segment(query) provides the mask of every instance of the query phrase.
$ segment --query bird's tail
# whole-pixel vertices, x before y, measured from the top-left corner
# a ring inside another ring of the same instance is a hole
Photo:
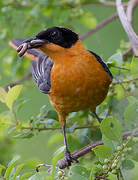
[[[27,50],[27,51],[24,55],[28,57],[29,59],[33,60],[36,58],[34,57],[42,56],[46,56],[44,53],[37,49],[31,49]],[[9,42],[9,45],[15,49],[17,49],[17,47],[18,47],[28,38],[23,38],[25,39],[16,39]]]

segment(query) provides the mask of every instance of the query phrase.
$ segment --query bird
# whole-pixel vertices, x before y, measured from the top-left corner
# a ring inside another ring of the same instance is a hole
[[[54,26],[41,31],[35,37],[23,39],[16,39],[11,41],[10,45],[15,48],[20,56],[25,55],[31,59],[31,67],[32,75],[40,91],[45,94],[48,94],[49,98],[51,104],[57,112],[64,139],[65,152],[65,156],[68,168],[73,163],[77,163],[78,161],[72,157],[71,153],[68,147],[66,136],[66,119],[69,113],[89,109],[96,117],[100,124],[101,120],[96,113],[96,107],[101,104],[106,97],[111,83],[113,78],[113,76],[109,69],[103,60],[95,53],[85,48],[77,33],[67,28]]]

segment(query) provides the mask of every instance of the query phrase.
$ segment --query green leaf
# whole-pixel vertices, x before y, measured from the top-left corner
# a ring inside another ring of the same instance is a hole
[[[138,161],[138,152],[134,152],[133,157],[132,155],[132,159],[136,161],[137,163]]]
[[[43,124],[47,124],[51,125],[55,122],[54,121],[53,119],[49,119],[47,120],[41,120],[40,123]]]
[[[132,160],[124,160],[122,163],[122,167],[123,169],[130,170],[134,168],[135,166],[135,165]]]
[[[68,177],[68,180],[87,180],[89,179],[78,174],[74,174],[72,175],[70,176],[72,177]]]
[[[42,120],[46,118],[49,119],[58,120],[58,116],[56,111],[54,110],[48,110],[47,106],[45,105],[43,105],[40,110],[40,112],[37,117],[38,120]]]
[[[127,121],[125,122],[131,123],[133,121],[137,121],[138,119],[138,103],[132,103],[134,104],[129,104],[127,108],[125,110],[124,115],[124,119]]]
[[[95,167],[92,167],[90,174],[89,180],[95,180],[95,174],[96,172]],[[94,166],[96,166],[95,163]]]
[[[12,107],[14,102],[18,97],[21,91],[23,86],[22,85],[19,85],[15,86],[13,88],[9,89],[6,99],[6,103],[10,110],[12,110]]]
[[[19,173],[24,166],[24,164],[19,164],[21,165],[18,165],[14,173],[12,180],[16,180],[16,178]]]
[[[7,131],[7,134],[10,134],[16,130],[16,127],[10,126]]]
[[[134,161],[138,162],[138,143],[136,143],[135,145],[134,143],[133,149],[131,153],[131,157]]]
[[[88,180],[89,178],[89,173],[87,169],[85,167],[79,166],[75,165],[77,166],[72,166],[70,170],[71,174],[71,177],[70,175],[69,180],[75,179],[76,180]]]
[[[17,156],[15,157],[9,162],[8,167],[9,167],[14,164],[16,164],[16,163],[20,158],[20,156]]]
[[[97,21],[96,18],[93,17],[91,13],[87,12],[83,14],[84,15],[79,18],[79,19],[86,27],[91,28],[96,26],[97,25]]]
[[[105,63],[107,64],[107,65],[110,70],[114,76],[118,76],[118,69],[116,68],[114,68],[114,66],[118,66],[117,62],[114,61],[110,62],[109,61]]]
[[[123,87],[119,85],[121,84],[117,84],[115,87],[116,97],[119,101],[120,100],[124,97],[124,89],[122,88]]]
[[[59,160],[64,157],[64,151],[65,147],[63,146],[61,147],[55,152],[53,156],[54,156],[52,160],[53,170],[52,169],[52,173],[53,175],[55,170],[56,164],[58,161]]]
[[[32,159],[34,160],[29,160],[25,163],[25,167],[29,169],[32,168],[34,169],[39,163],[40,165],[40,161],[36,160]]]
[[[123,57],[122,57],[122,53],[119,52],[114,54],[108,60],[107,64],[113,64],[114,65],[113,63],[115,63],[115,65],[118,65],[119,67],[121,67],[123,63]],[[117,63],[117,64],[116,64]]]
[[[25,131],[24,133],[15,135],[14,138],[30,138],[34,136],[34,133],[30,130]]]
[[[65,146],[60,147],[55,153],[54,151],[54,156],[55,156],[63,152],[65,148]]]
[[[4,89],[0,87],[0,101],[4,103],[6,102],[6,99],[7,93]]]
[[[110,171],[108,174],[108,179],[111,180],[120,180],[118,179],[117,179],[117,175],[116,174],[112,174]],[[122,180],[124,180],[123,178]],[[122,174],[122,176],[123,176],[123,175]],[[131,178],[131,180],[132,180],[132,179]]]
[[[111,156],[112,154],[112,149],[110,148],[106,145],[100,145],[96,147],[92,149],[95,153],[96,155],[96,156],[104,158],[107,158]]]
[[[112,140],[108,138],[107,138],[103,133],[102,138],[103,143],[113,150],[115,150],[115,146]]]
[[[45,172],[40,172],[35,174],[29,178],[27,179],[30,180],[52,180],[49,174]],[[49,177],[48,178],[48,176],[49,176]]]
[[[130,66],[130,70],[133,75],[138,75],[138,58],[134,57],[133,56]]]
[[[138,103],[138,100],[133,96],[128,96],[127,99],[129,102],[129,103],[133,104],[134,103]]]
[[[0,164],[0,176],[2,171],[4,169],[6,169],[6,167]]]
[[[56,133],[52,135],[51,135],[48,140],[47,146],[49,147],[55,144],[56,143],[58,143],[62,141],[63,139],[63,135],[60,133]]]
[[[16,156],[16,158],[15,156],[9,164],[8,163],[8,168],[7,168],[4,176],[6,180],[9,180],[9,178],[13,168],[14,168],[14,166],[16,163],[20,158],[20,156]]]
[[[106,62],[108,67],[110,68],[110,70],[114,76],[118,76],[120,72],[120,69],[114,67],[114,66],[119,67],[121,67],[123,63],[123,60],[122,55],[119,51],[118,53],[112,55],[108,60],[108,62]]]
[[[74,152],[76,149],[80,149],[82,146],[77,137],[75,137],[73,134],[72,135],[70,134],[67,135],[67,142],[68,142],[68,146],[71,152]],[[63,139],[63,138],[62,138]],[[63,141],[63,140],[62,141]]]
[[[30,176],[32,175],[32,172],[29,172],[22,174],[19,179],[20,180],[25,180]]]
[[[122,127],[119,121],[118,121],[111,117],[107,118],[103,120],[102,120],[100,129],[101,129],[102,134],[103,134],[108,138],[115,141],[121,141],[122,139]]]
[[[46,118],[58,120],[58,116],[56,111],[54,110],[49,110],[47,113]]]
[[[14,107],[14,109],[15,113],[19,113],[25,103],[29,101],[26,99],[19,99],[19,100],[15,102]]]
[[[67,128],[66,129],[66,133],[73,133],[74,132],[77,125],[77,122],[75,122],[71,127]]]

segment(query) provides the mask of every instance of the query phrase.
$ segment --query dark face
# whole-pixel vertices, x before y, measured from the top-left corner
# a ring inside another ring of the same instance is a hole
[[[77,34],[73,32],[69,29],[60,27],[52,27],[47,29],[43,31],[42,31],[36,35],[36,39],[43,40],[48,43],[53,43],[60,46],[64,48],[69,48],[74,44],[76,43],[79,38]]]

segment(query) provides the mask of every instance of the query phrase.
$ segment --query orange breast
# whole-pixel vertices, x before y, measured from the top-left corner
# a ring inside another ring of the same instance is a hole
[[[104,70],[102,66],[97,61],[94,56],[89,53],[90,52],[84,51],[87,53],[80,53],[80,55],[69,57],[70,56],[61,57],[59,61],[54,63],[51,74],[51,89],[49,95],[51,103],[55,109],[59,112],[69,113],[70,112],[81,110],[89,108],[95,110],[96,106],[100,104],[103,101],[107,94],[109,86],[111,82],[111,78],[108,75]]]

